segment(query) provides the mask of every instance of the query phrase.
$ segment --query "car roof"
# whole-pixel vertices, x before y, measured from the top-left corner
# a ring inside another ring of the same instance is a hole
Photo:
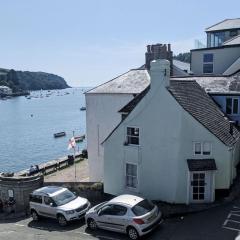
[[[113,203],[116,204],[116,203],[128,205],[128,206],[132,207],[134,206],[143,200],[144,200],[143,198],[133,195],[127,194],[123,194],[125,195],[121,195],[116,197],[109,201],[109,203]]]
[[[40,188],[34,191],[33,194],[38,194],[52,196],[56,194],[58,192],[62,192],[60,191],[66,190],[66,188],[55,186],[46,186],[41,188]]]

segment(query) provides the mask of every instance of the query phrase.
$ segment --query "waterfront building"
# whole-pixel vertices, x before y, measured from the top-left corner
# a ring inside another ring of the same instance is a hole
[[[172,203],[190,203],[211,202],[215,200],[215,195],[218,196],[227,193],[236,175],[236,167],[239,160],[240,132],[219,109],[212,99],[196,81],[188,80],[170,80],[170,63],[166,60],[156,60],[151,62],[150,75],[150,86],[138,95],[119,111],[122,116],[122,121],[109,135],[104,142],[104,192],[115,195],[126,193],[139,194],[150,199],[164,201]]]
[[[227,19],[210,27],[206,29],[207,39],[207,48],[191,49],[191,70],[194,75],[231,75],[239,71],[240,67],[240,19]]]
[[[116,194],[130,190],[126,186],[126,180],[127,168],[133,172],[139,171],[139,187],[136,192],[150,198],[182,203],[197,202],[210,202],[220,195],[227,193],[236,174],[236,167],[238,160],[239,148],[238,140],[232,145],[226,144],[213,133],[213,129],[208,128],[203,124],[197,125],[196,121],[202,123],[198,119],[190,120],[188,116],[191,112],[185,110],[180,101],[172,92],[181,90],[200,91],[199,104],[202,100],[201,97],[206,100],[204,107],[208,109],[208,105],[214,103],[217,109],[211,117],[216,120],[212,126],[215,130],[221,128],[216,117],[220,111],[223,120],[227,126],[222,134],[226,136],[235,129],[234,125],[239,125],[240,119],[239,101],[240,97],[240,48],[239,35],[224,38],[224,42],[209,46],[209,36],[217,31],[224,32],[226,36],[230,36],[231,29],[240,30],[239,19],[222,21],[225,24],[216,24],[215,28],[207,28],[207,48],[191,50],[191,60],[190,69],[181,62],[180,72],[175,71],[177,63],[172,57],[170,46],[157,44],[148,46],[145,56],[145,64],[138,69],[134,69],[95,88],[86,93],[87,113],[87,126],[90,179],[96,181],[104,181],[105,192]],[[160,88],[158,97],[153,97],[153,103],[146,100],[151,96],[152,78],[150,71],[150,62],[158,59],[165,59],[169,61],[170,82],[168,88]],[[169,196],[167,192],[160,194],[160,188],[165,191],[169,181],[162,181],[152,190],[146,191],[147,183],[157,181],[156,176],[148,178],[153,172],[154,164],[167,170],[162,164],[173,168],[172,173],[177,170],[178,166],[183,169],[178,173],[183,175],[182,179],[171,175],[171,189],[175,195]],[[208,173],[203,172],[208,187],[204,188],[204,199],[193,199],[193,193],[197,188],[193,189],[190,180],[201,176],[191,172],[195,169],[187,159],[204,160],[212,172]],[[143,137],[143,144],[129,150],[129,144],[124,140],[129,134],[134,140],[136,136],[131,136],[131,132],[138,134]],[[149,105],[158,103],[161,108],[161,116],[164,120],[164,125],[158,113],[155,117],[154,113],[158,107],[151,107],[147,115],[144,107],[140,107],[147,101]],[[143,159],[151,161],[150,168],[139,166],[126,165],[127,161],[142,164]],[[173,105],[167,96],[170,92],[179,105]],[[188,97],[189,92],[182,91],[189,103],[194,100],[195,96]],[[125,125],[130,116],[134,116],[134,120],[130,127]],[[148,143],[157,149],[147,149],[148,157],[141,147],[148,148]],[[176,115],[166,118],[165,113],[170,115],[171,108],[175,109]],[[164,137],[158,132],[159,128],[166,133]],[[212,99],[205,99],[204,90]],[[211,149],[209,154],[204,154],[204,149]],[[197,149],[200,151],[190,151],[190,142],[192,142],[191,149]],[[172,152],[176,154],[180,153],[179,157],[171,156]],[[178,141],[178,145],[174,143],[174,135]],[[139,128],[134,125],[135,121],[140,124]],[[137,122],[142,117],[146,122]],[[156,153],[158,158],[161,163],[156,162]],[[184,154],[179,152],[183,146]],[[199,110],[197,103],[193,107]],[[179,190],[176,182],[180,181]],[[165,148],[165,152],[161,152],[161,148]],[[168,160],[170,155],[174,160]],[[150,130],[146,132],[141,128]],[[189,125],[184,125],[184,120]],[[161,159],[162,154],[166,159]],[[165,47],[159,49],[159,45]],[[150,127],[157,131],[151,131]],[[131,177],[132,181],[137,178]],[[187,141],[184,146],[183,141]],[[114,180],[118,184],[113,184]],[[113,151],[115,155],[113,160]],[[188,132],[189,128],[192,132]]]
[[[190,64],[179,61],[173,59],[172,56],[171,46],[163,44],[157,44],[153,45],[148,45],[145,55],[145,64],[139,68],[129,70],[129,71],[85,93],[86,105],[86,118],[87,140],[88,157],[89,161],[90,181],[103,181],[103,149],[102,142],[121,120],[121,115],[118,114],[118,111],[138,94],[148,86],[150,81],[148,72],[151,60],[161,58],[165,58],[169,60],[171,64],[171,74],[177,76],[187,76],[190,71]]]

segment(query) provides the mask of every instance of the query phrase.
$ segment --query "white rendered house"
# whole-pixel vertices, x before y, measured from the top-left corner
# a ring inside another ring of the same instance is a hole
[[[104,141],[104,192],[115,195],[126,193],[134,193],[152,199],[174,203],[213,202],[216,194],[229,188],[236,174],[236,166],[239,160],[239,132],[224,115],[217,106],[196,81],[178,80],[170,81],[170,63],[166,60],[156,60],[151,63],[150,76],[151,85],[120,110],[123,116],[122,120]]]
[[[132,69],[125,73],[101,85],[96,87],[85,93],[86,105],[86,112],[87,144],[89,165],[90,181],[103,181],[103,148],[101,144],[114,128],[118,125],[121,120],[121,115],[117,112],[138,94],[144,90],[150,83],[148,70],[146,66],[155,58],[168,57],[172,59],[172,53],[169,45],[155,44],[157,45],[149,45],[146,54],[146,64],[137,69]],[[171,60],[172,62],[172,74],[176,76],[186,76],[190,70],[190,64],[175,60]]]

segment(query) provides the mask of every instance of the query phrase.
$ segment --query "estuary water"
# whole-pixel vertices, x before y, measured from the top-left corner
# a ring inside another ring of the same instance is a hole
[[[20,97],[4,100],[0,100],[0,172],[10,171],[10,172],[22,170],[30,167],[30,165],[46,162],[73,153],[72,151],[67,149],[69,140],[73,135],[74,130],[75,136],[85,134],[86,130],[86,120],[85,118],[86,112],[79,109],[85,105],[85,101],[84,92],[88,89],[84,88],[71,88],[62,90],[42,91],[31,92],[31,99],[24,97]],[[66,137],[54,138],[53,134],[62,131],[66,131]],[[86,148],[86,141],[77,144],[77,149],[81,150]]]

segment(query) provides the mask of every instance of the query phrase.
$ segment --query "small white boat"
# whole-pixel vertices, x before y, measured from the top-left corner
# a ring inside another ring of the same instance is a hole
[[[76,142],[81,142],[85,139],[85,135],[80,135],[82,136],[75,136],[74,138]]]

